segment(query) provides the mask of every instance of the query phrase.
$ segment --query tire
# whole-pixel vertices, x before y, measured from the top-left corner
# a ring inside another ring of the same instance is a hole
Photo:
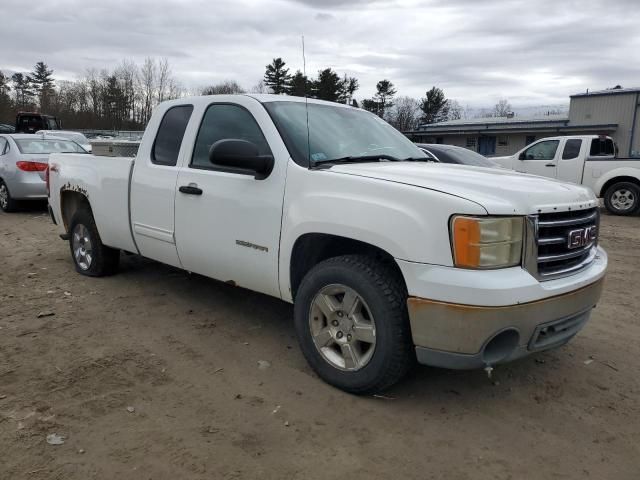
[[[619,182],[610,186],[606,191],[604,197],[604,201],[607,211],[614,215],[627,216],[637,213],[640,209],[640,188],[637,184],[629,182]]]
[[[388,388],[403,378],[416,361],[411,336],[406,304],[407,294],[402,278],[390,267],[371,257],[356,255],[348,255],[329,259],[318,264],[304,277],[296,295],[294,309],[294,319],[297,337],[303,354],[314,371],[326,382],[342,390],[356,394],[371,394]],[[345,290],[344,296],[340,294],[341,288]]]
[[[86,208],[82,208],[75,213],[71,220],[69,230],[69,242],[71,254],[77,272],[86,276],[97,277],[111,275],[117,272],[120,256],[120,251],[103,245],[101,240],[91,211]]]
[[[3,180],[0,180],[0,209],[7,213],[15,212],[18,207],[18,202],[12,198],[7,185]]]

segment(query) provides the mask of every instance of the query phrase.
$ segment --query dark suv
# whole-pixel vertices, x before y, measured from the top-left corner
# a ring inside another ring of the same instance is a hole
[[[61,125],[59,120],[57,117],[53,116],[29,112],[19,112],[16,118],[15,133],[34,133],[40,130],[61,130]]]

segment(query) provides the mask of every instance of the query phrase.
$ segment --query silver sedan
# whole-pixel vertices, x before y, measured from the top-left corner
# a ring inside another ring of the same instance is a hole
[[[13,211],[17,208],[19,200],[39,200],[47,198],[45,178],[50,153],[86,153],[79,145],[72,141],[62,138],[43,137],[30,134],[9,134],[0,136],[0,208],[7,213]]]

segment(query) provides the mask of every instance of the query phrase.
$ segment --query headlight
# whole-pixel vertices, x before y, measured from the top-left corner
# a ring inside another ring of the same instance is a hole
[[[451,221],[451,229],[454,263],[456,267],[479,269],[501,268],[515,266],[521,263],[524,224],[523,217],[478,217],[454,216]]]

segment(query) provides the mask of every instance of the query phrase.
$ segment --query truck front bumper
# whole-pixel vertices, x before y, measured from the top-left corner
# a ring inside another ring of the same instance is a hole
[[[408,281],[409,297],[407,303],[413,339],[419,364],[456,369],[472,369],[511,361],[532,353],[558,347],[568,342],[587,322],[601,295],[607,262],[606,252],[599,249],[597,258],[591,266],[576,275],[546,282],[539,282],[521,268],[502,271],[464,271],[447,267],[435,267],[440,275],[433,275],[432,266],[425,268],[399,263]],[[421,294],[426,290],[438,290],[429,286],[432,280],[440,287],[446,284],[446,298],[433,299]],[[406,276],[411,271],[419,274],[411,279]],[[478,298],[478,302],[468,302],[469,298]]]

